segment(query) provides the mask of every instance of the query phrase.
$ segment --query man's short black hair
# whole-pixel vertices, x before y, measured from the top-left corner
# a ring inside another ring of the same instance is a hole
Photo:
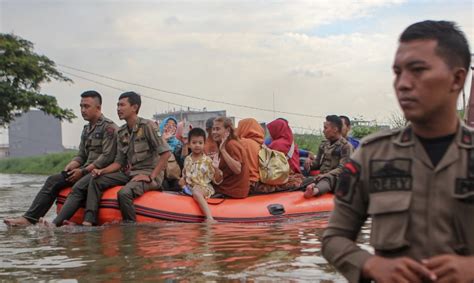
[[[459,28],[456,23],[448,21],[438,21],[426,20],[426,21],[415,23],[406,28],[400,36],[399,41],[400,43],[423,39],[431,39],[437,41],[437,45],[436,52],[440,57],[444,58],[446,63],[451,67],[463,67],[468,71],[470,66],[471,56],[469,49],[469,45],[464,33]]]
[[[326,121],[332,124],[337,128],[340,133],[342,129],[342,121],[340,117],[336,115],[329,115],[327,116],[326,117]]]
[[[199,128],[194,128],[190,130],[188,136],[188,140],[190,141],[192,137],[203,137],[205,142],[206,138],[206,133],[203,129]]]
[[[344,115],[340,115],[339,117],[340,117],[342,121],[345,121],[345,123],[349,128],[351,125],[351,120],[349,119],[350,118]]]
[[[97,91],[91,90],[87,91],[86,91],[81,94],[81,98],[85,98],[88,97],[93,98],[99,101],[99,105],[102,105],[102,98],[100,94]]]
[[[119,98],[119,100],[123,99],[124,98],[128,98],[130,105],[138,105],[137,111],[137,115],[141,106],[141,96],[135,92],[131,91],[123,93],[122,93]]]

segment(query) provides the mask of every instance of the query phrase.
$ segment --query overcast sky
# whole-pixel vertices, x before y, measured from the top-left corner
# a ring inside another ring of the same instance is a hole
[[[62,107],[72,108],[78,117],[73,123],[63,123],[63,142],[65,146],[77,146],[84,122],[79,113],[79,93],[93,88],[103,94],[105,115],[122,124],[117,118],[115,108],[118,95],[124,90],[134,90],[144,95],[140,116],[150,118],[154,113],[181,108],[173,103],[193,108],[213,110],[227,109],[230,116],[255,118],[260,121],[269,121],[277,117],[286,117],[292,126],[315,129],[322,128],[322,117],[331,114],[344,114],[384,123],[390,120],[390,116],[400,111],[393,93],[391,67],[399,33],[411,23],[427,19],[456,21],[467,35],[470,45],[474,46],[473,1],[336,0],[318,1],[71,1],[44,1],[0,0],[0,32],[13,33],[34,43],[36,52],[48,56],[74,83],[52,83],[43,85],[42,92],[55,96]],[[243,105],[259,108],[303,114],[298,116],[223,104],[219,102]],[[161,92],[157,89],[184,94],[190,97]],[[106,79],[104,75],[123,82]],[[101,76],[79,71],[87,71]]]

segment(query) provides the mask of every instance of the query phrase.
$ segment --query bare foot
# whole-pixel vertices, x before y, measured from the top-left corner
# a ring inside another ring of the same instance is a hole
[[[77,226],[78,224],[72,221],[66,220],[64,220],[62,224],[62,225],[67,226]]]
[[[89,226],[89,227],[94,225],[92,223],[87,221],[83,221],[82,226]]]
[[[215,224],[219,222],[217,221],[213,218],[206,218],[205,222],[208,224]]]
[[[13,227],[26,226],[32,225],[32,223],[28,221],[25,217],[17,217],[19,218],[14,218],[4,219],[4,223],[9,226]]]
[[[315,196],[319,193],[319,189],[313,186],[314,185],[309,185],[306,189],[304,193],[304,198],[309,199]]]
[[[54,224],[49,222],[45,219],[42,217],[41,217],[38,222],[37,224],[42,226],[49,227],[55,227],[55,225]]]

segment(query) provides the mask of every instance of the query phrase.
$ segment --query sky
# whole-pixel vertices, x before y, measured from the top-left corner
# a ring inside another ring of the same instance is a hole
[[[72,79],[74,83],[51,82],[42,86],[42,92],[56,97],[60,106],[73,109],[78,118],[71,123],[63,122],[63,144],[67,147],[77,146],[84,123],[79,110],[80,94],[86,90],[95,89],[103,95],[103,113],[120,125],[116,112],[117,99],[121,92],[132,90],[143,95],[143,103],[139,114],[150,119],[154,113],[182,109],[227,110],[229,116],[240,118],[252,117],[263,122],[284,116],[296,132],[320,131],[325,116],[331,114],[344,114],[350,117],[388,123],[393,115],[399,115],[400,111],[392,87],[393,74],[391,68],[399,34],[410,24],[427,19],[456,21],[466,34],[472,48],[474,44],[474,1],[452,1],[356,0],[295,1],[84,1],[0,0],[0,33],[13,33],[34,43],[34,51],[52,59],[63,74]],[[0,132],[0,145],[6,136]],[[466,86],[466,93],[470,88],[470,79]]]

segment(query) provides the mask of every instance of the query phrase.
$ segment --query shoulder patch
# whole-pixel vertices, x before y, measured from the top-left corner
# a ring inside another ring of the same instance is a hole
[[[337,199],[349,204],[351,204],[356,186],[359,180],[360,172],[360,165],[352,160],[344,164],[343,172],[340,175],[335,192],[335,195]]]
[[[114,123],[111,119],[105,118],[104,117],[104,122],[111,124],[115,124]]]
[[[114,135],[115,131],[115,127],[109,126],[105,128],[106,135],[107,137],[112,138]]]
[[[360,146],[365,146],[372,143],[376,141],[382,140],[396,135],[399,134],[402,129],[396,129],[394,130],[383,130],[375,133],[363,138],[360,142]]]
[[[342,146],[341,150],[341,154],[344,156],[345,155],[349,155],[349,154],[351,150],[351,145],[348,143],[346,143]]]
[[[473,144],[473,134],[468,128],[464,127],[462,127],[462,136],[461,141],[464,145],[468,145],[469,146]]]
[[[153,129],[158,129],[158,125],[156,121],[149,120],[148,125]]]

